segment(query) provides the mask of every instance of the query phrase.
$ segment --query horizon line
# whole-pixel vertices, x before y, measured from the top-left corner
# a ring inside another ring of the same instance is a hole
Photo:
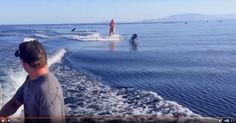
[[[186,21],[182,20],[184,21],[162,21],[152,22],[148,22],[146,21],[157,20],[161,20],[161,19],[177,15],[191,14],[195,14],[211,16],[219,15],[223,16],[221,15],[231,15],[235,14],[236,16],[236,13],[220,14],[210,14],[194,13],[178,13],[180,14],[175,14],[159,18],[147,19],[132,21],[117,21],[118,24],[125,24],[142,23],[171,23],[186,22]],[[98,22],[76,22],[60,23],[20,23],[4,24],[0,24],[0,26],[9,25],[7,26],[14,25],[67,25],[72,24],[74,25],[79,24],[83,25],[96,24],[100,25],[104,24],[108,24],[107,20],[102,21]],[[187,21],[190,22],[196,22],[205,21],[203,20],[195,20],[191,21]],[[230,20],[235,20],[236,18],[235,19],[231,18],[233,19],[224,19],[222,20]],[[215,20],[209,20],[212,21],[217,21],[217,20],[217,19]],[[218,21],[221,20],[220,18]]]

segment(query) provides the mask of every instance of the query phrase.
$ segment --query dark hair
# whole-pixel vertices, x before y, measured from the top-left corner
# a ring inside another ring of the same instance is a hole
[[[36,68],[36,69],[44,67],[46,64],[47,66],[47,57],[46,53],[42,44],[36,40],[32,40],[34,41],[24,42],[19,45],[19,49],[15,52],[15,56],[18,57],[19,57],[25,62],[29,64],[32,68]]]
[[[137,34],[133,34],[131,38],[131,40],[133,40],[137,39],[138,35],[137,37]]]

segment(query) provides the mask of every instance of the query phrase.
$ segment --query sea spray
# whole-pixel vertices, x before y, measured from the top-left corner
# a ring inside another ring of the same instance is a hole
[[[64,49],[59,49],[59,50],[55,52],[55,53],[48,57],[48,65],[49,67],[56,63],[60,62],[66,52],[66,50]]]
[[[66,35],[63,37],[70,39],[81,41],[119,41],[123,39],[121,35],[117,34],[112,36],[103,36],[96,32],[97,33],[94,33],[86,35],[73,35],[75,34]]]
[[[113,115],[111,116],[122,115],[152,115],[174,117],[199,117],[200,115],[194,113],[190,110],[180,105],[175,102],[169,101],[164,99],[156,93],[151,91],[137,90],[133,88],[115,88],[105,85],[98,79],[90,78],[90,75],[87,74],[65,65],[66,64],[59,64],[54,70],[53,72],[57,77],[61,83],[64,91],[66,110],[67,115],[71,116],[84,115],[98,115],[107,116]]]

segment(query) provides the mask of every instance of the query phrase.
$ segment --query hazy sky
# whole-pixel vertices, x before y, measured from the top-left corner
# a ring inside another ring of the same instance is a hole
[[[113,18],[118,21],[122,22],[127,21],[135,21],[160,18],[175,14],[188,13],[216,14],[225,14],[236,13],[236,0],[1,0],[0,5],[0,24],[32,24],[39,23],[37,24],[54,23],[80,23],[103,22],[109,20]]]

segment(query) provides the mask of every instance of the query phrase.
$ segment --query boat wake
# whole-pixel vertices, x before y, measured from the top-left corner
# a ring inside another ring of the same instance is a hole
[[[80,71],[77,70],[68,66],[63,62],[61,62],[62,58],[65,57],[66,49],[60,49],[53,54],[48,57],[48,62],[50,69],[57,77],[62,86],[64,93],[65,99],[66,113],[68,116],[87,115],[137,115],[152,115],[172,117],[200,117],[200,115],[194,113],[190,110],[182,106],[175,102],[166,100],[164,99],[156,93],[151,91],[138,90],[131,88],[115,88],[102,84],[101,80],[90,76],[89,73]],[[8,73],[8,82],[4,84],[3,92],[4,98],[4,102],[8,101],[13,95],[20,86],[22,85],[27,74],[23,69],[17,69]],[[21,107],[18,111],[14,116],[18,116],[21,114],[23,107]]]
[[[38,33],[33,35],[35,36],[33,37],[45,39],[49,38],[49,36],[45,34],[41,33]]]
[[[93,33],[85,35],[75,34],[65,35],[66,38],[80,41],[119,41],[123,38],[119,35],[107,36],[103,36],[96,32]]]
[[[152,115],[174,117],[199,117],[200,115],[194,113],[190,110],[180,105],[175,102],[166,100],[161,97],[156,93],[149,91],[138,90],[131,88],[113,88],[109,86],[102,84],[101,80],[92,78],[85,72],[79,72],[75,69],[64,65],[60,65],[54,69],[53,72],[57,77],[61,83],[64,91],[66,110],[67,115],[71,116],[84,115]]]

